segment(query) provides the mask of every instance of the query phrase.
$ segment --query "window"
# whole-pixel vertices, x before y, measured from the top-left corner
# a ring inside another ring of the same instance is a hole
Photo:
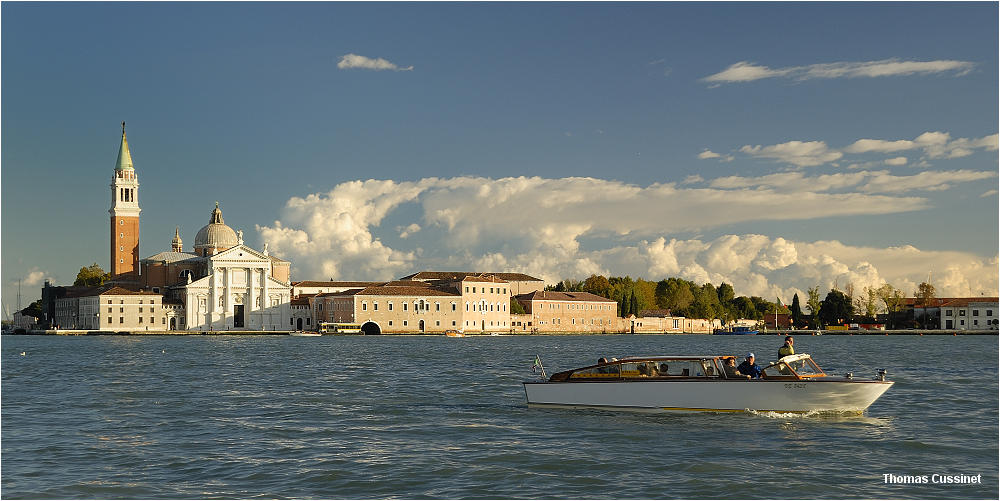
[[[391,311],[393,310],[393,306],[392,302],[388,302],[388,310]]]
[[[993,315],[993,311],[988,309],[987,311],[986,309],[986,316],[991,316]]]
[[[143,308],[141,305],[139,308],[139,313],[142,313],[143,312]]]
[[[124,312],[124,308],[122,307],[120,307],[120,313],[123,313]]]
[[[953,310],[949,309],[950,310],[946,310],[946,316],[953,316]]]
[[[149,323],[151,324],[155,324],[155,318],[153,317],[149,317]]]
[[[972,310],[972,316],[979,316],[979,310]]]
[[[472,293],[476,293],[476,287],[472,287]]]
[[[122,324],[124,323],[124,317],[119,317],[119,323]]]
[[[107,302],[107,304],[112,304],[112,300],[108,299]]]
[[[389,326],[392,326],[393,325],[393,321],[391,320],[389,320],[388,323]]]
[[[435,311],[440,311],[440,303],[436,302],[435,303]]]
[[[966,315],[966,311],[964,310],[959,310],[958,315],[960,316],[964,316]]]
[[[373,302],[373,310],[376,311],[378,310],[378,304],[377,302]]]
[[[362,302],[362,311],[367,311],[367,304],[366,302]]]
[[[436,320],[435,323],[436,326],[440,326],[440,321],[438,320]]]
[[[108,312],[109,314],[112,313],[112,308],[110,307],[108,307]]]
[[[495,288],[491,287],[489,289],[491,294],[493,293],[494,289]]]
[[[469,292],[469,288],[467,285],[465,288],[465,292],[467,293]]]
[[[452,311],[456,311],[456,303],[453,302],[451,303]]]
[[[456,326],[456,321],[453,320],[452,322],[452,326]]]
[[[408,307],[408,303],[404,302],[403,305],[403,310],[406,311],[407,311]],[[405,326],[405,321],[404,324]]]
[[[321,302],[319,303],[318,304],[318,311],[323,311],[323,303]]]
[[[503,288],[503,292],[501,293],[506,294],[507,294],[506,288]]]
[[[405,319],[403,322],[403,326],[407,326],[408,323]]]

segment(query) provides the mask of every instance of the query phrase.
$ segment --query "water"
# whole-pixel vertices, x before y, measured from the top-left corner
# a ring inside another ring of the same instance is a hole
[[[796,350],[813,354],[826,372],[868,377],[884,366],[896,384],[862,416],[808,416],[733,414],[655,414],[613,411],[526,408],[521,381],[533,377],[529,369],[537,353],[551,372],[588,364],[603,356],[756,352],[761,361],[772,359],[782,340],[775,336],[697,336],[363,337],[212,336],[73,337],[4,336],[2,340],[2,498],[576,498],[998,498],[998,340],[987,336],[797,336]],[[983,485],[886,485],[883,475],[929,475],[936,474],[982,474]]]

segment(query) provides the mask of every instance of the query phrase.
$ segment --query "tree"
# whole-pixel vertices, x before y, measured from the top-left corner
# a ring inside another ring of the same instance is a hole
[[[639,304],[634,286],[631,291],[631,296],[629,301],[630,307],[629,313],[637,317],[639,316],[640,310]]]
[[[932,306],[935,298],[935,290],[934,286],[926,282],[919,283],[918,289],[914,294],[916,301],[916,306],[924,308],[924,312],[921,317],[921,326],[925,328],[929,320],[926,308]]]
[[[521,303],[512,297],[510,300],[510,314],[527,314]]]
[[[610,293],[611,287],[607,278],[602,275],[591,275],[582,284],[581,289],[583,292],[587,292],[606,298],[610,298]]]
[[[30,304],[30,305],[21,310],[22,315],[30,316],[39,319],[43,317],[42,300],[38,299]]]
[[[657,283],[655,291],[655,300],[658,307],[669,310],[674,314],[684,316],[688,315],[688,309],[694,301],[693,287],[696,287],[693,283],[679,278],[668,278]]]
[[[727,305],[731,303],[735,297],[735,292],[732,285],[725,283],[721,283],[717,289],[717,293],[720,304]]]
[[[812,328],[818,328],[820,319],[819,314],[821,310],[821,303],[819,297],[819,285],[808,289],[807,293],[808,295],[807,306],[809,307],[811,315],[811,320],[810,324]]]
[[[802,319],[803,315],[798,294],[797,293],[793,296],[793,300],[790,309],[791,317],[793,326],[800,326],[802,323]]]
[[[895,316],[901,305],[904,297],[900,290],[887,283],[880,287],[877,291],[878,296],[885,306],[888,317],[888,321],[890,328],[895,327]]]
[[[852,316],[852,302],[849,296],[837,290],[831,290],[821,304],[820,309],[820,318],[825,325],[841,325]]]
[[[73,285],[76,286],[88,286],[92,287],[102,285],[111,278],[109,273],[106,273],[96,262],[88,267],[81,268]]]
[[[756,308],[753,301],[749,297],[743,296],[733,299],[733,307],[736,315],[740,318],[760,320],[762,317],[762,312],[759,312]]]

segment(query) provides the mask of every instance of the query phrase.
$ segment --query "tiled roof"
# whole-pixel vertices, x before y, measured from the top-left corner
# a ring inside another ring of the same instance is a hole
[[[289,261],[285,260],[282,259],[272,255],[268,255],[269,259],[273,262],[282,263],[290,263]]]
[[[401,280],[460,280],[469,276],[482,276],[493,275],[500,279],[508,281],[541,281],[543,280],[521,273],[468,272],[421,271],[401,278]]]
[[[303,295],[290,301],[290,305],[295,306],[309,306],[309,298],[313,295]]]
[[[967,307],[973,303],[998,303],[998,297],[974,297],[970,298],[958,298],[946,299],[946,302],[940,306],[947,307]]]
[[[461,281],[466,282],[474,282],[497,283],[508,283],[507,281],[497,277],[496,275],[492,275],[478,276],[467,276]]]
[[[358,281],[313,281],[303,280],[305,281],[292,282],[292,287],[366,287],[386,283],[384,282]]]
[[[588,292],[567,292],[545,291],[533,291],[533,292],[514,296],[515,299],[527,301],[538,300],[567,301],[611,302],[617,302]]]
[[[135,291],[123,288],[119,286],[106,286],[94,287],[87,290],[74,291],[73,293],[69,293],[66,297],[85,297],[109,295],[147,295],[160,296],[161,294],[148,291]]]
[[[658,317],[664,318],[672,316],[670,310],[666,309],[648,309],[646,310],[642,310],[638,313],[640,317]]]
[[[165,261],[169,263],[187,260],[200,257],[191,253],[167,251],[165,252],[161,252],[152,256],[143,259],[142,262],[153,261]]]
[[[460,294],[453,292],[448,292],[443,290],[427,287],[401,286],[373,286],[364,289],[356,294],[362,296],[445,296],[460,297]]]
[[[365,288],[353,288],[342,291],[336,292],[332,292],[320,293],[314,295],[318,298],[321,297],[346,296],[354,295],[363,290]]]

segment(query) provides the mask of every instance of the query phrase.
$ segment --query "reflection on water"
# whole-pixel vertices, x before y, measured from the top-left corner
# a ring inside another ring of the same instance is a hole
[[[780,338],[765,336],[505,336],[464,338],[461,343],[439,337],[289,337],[283,336],[101,337],[74,338],[5,336],[2,341],[2,494],[4,498],[228,498],[275,497],[330,498],[997,498],[997,340],[985,337],[832,336],[799,338],[796,349],[812,354],[828,373],[852,372],[866,378],[884,366],[896,384],[864,414],[793,413],[654,413],[526,407],[521,381],[536,378],[529,370],[537,353],[550,373],[592,363],[596,358],[630,353],[661,354],[772,352],[780,345]],[[914,475],[938,473],[983,474],[984,485],[892,485],[883,483],[883,473]]]

